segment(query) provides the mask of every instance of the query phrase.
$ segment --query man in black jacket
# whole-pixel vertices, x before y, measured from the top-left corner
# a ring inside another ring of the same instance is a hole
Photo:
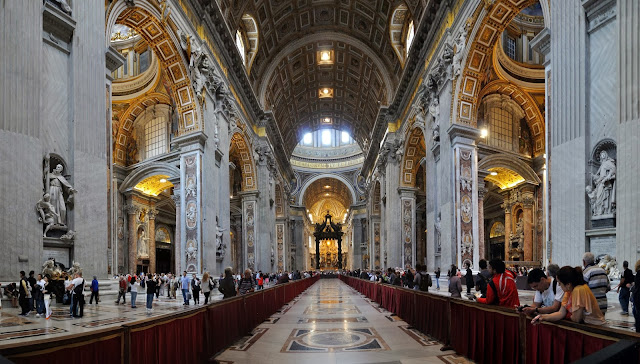
[[[234,281],[231,267],[226,267],[224,274],[225,274],[224,278],[220,280],[218,289],[220,293],[222,293],[224,299],[236,296],[235,282]]]

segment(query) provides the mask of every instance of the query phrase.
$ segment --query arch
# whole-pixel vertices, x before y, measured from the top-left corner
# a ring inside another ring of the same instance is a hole
[[[307,180],[301,188],[298,197],[297,203],[302,206],[304,204],[303,199],[308,187],[314,182],[320,179],[324,178],[328,178],[335,179],[343,183],[347,188],[350,194],[352,203],[355,203],[357,200],[355,191],[352,185],[348,179],[341,175],[337,174],[324,173],[322,174],[318,174]]]
[[[269,82],[278,65],[293,51],[310,43],[326,41],[328,39],[346,43],[359,49],[365,52],[379,70],[387,70],[388,68],[377,53],[372,50],[367,44],[355,38],[343,33],[329,31],[310,34],[291,42],[273,57],[265,68],[258,89],[258,95],[259,101],[265,110],[270,109],[266,103],[266,93]],[[391,98],[394,93],[393,86],[394,84],[389,76],[388,72],[380,72],[383,78],[387,99],[385,100],[380,100],[385,106],[391,102]]]
[[[275,185],[275,197],[276,215],[277,217],[281,217],[285,216],[285,202],[281,185],[279,183]]]
[[[244,37],[246,42],[245,44],[246,64],[245,66],[248,74],[250,73],[252,65],[257,53],[259,44],[259,32],[257,23],[254,17],[248,14],[244,14],[241,18],[242,22],[241,33]]]
[[[402,166],[401,164],[400,185],[408,187],[415,187],[416,178],[416,174],[419,168],[421,159],[426,155],[425,139],[421,128],[415,127],[408,132],[410,133],[406,139],[407,143],[403,157]]]
[[[410,12],[406,4],[403,2],[394,9],[389,19],[389,36],[392,47],[403,67],[407,57],[406,39],[407,39],[408,24],[413,20]]]
[[[257,183],[255,171],[255,164],[253,158],[253,153],[250,144],[246,141],[249,139],[239,133],[234,133],[231,138],[231,143],[229,150],[229,157],[237,153],[239,163],[241,163],[240,167],[242,175],[242,191],[257,190]]]
[[[525,182],[535,185],[538,185],[542,182],[535,172],[528,164],[513,156],[502,153],[487,156],[478,162],[478,170],[487,170],[491,168],[503,168],[515,172],[523,178]]]
[[[120,193],[131,192],[138,183],[150,177],[158,175],[165,175],[172,179],[180,179],[180,169],[168,163],[162,162],[153,162],[137,168],[126,177],[119,188]]]
[[[515,16],[523,9],[533,4],[539,0],[497,0],[483,13],[484,16],[476,26],[477,30],[473,36],[471,45],[466,56],[465,66],[460,77],[457,95],[456,118],[462,123],[477,127],[477,110],[481,83],[485,77],[484,72],[487,65],[491,60],[491,53],[497,41],[504,30]],[[485,6],[483,1],[478,7]]]
[[[118,1],[109,9],[106,24],[106,42],[109,47],[110,41],[111,29],[116,22],[136,30],[154,52],[155,56],[159,58],[162,69],[170,80],[169,85],[172,97],[172,102],[175,106],[179,115],[178,131],[180,135],[202,129],[198,116],[200,109],[195,101],[194,91],[189,78],[186,66],[187,62],[180,48],[176,46],[176,38],[169,30],[168,20],[174,25],[170,18],[162,22],[158,20],[162,16],[156,7],[144,1],[138,1],[134,7],[128,7],[124,1]]]
[[[118,122],[113,122],[113,127],[117,128],[117,132],[114,136],[114,144],[113,149],[114,163],[121,165],[126,165],[127,146],[132,133],[134,129],[134,122],[147,108],[157,104],[172,105],[169,96],[161,93],[154,92],[148,94],[143,97],[136,100],[126,110]]]
[[[521,107],[524,112],[524,117],[531,132],[533,140],[533,150],[534,156],[542,155],[545,151],[545,120],[542,114],[534,100],[531,96],[516,85],[507,81],[501,80],[495,80],[485,86],[479,94],[477,100],[482,101],[485,96],[492,94],[501,94],[509,97]]]

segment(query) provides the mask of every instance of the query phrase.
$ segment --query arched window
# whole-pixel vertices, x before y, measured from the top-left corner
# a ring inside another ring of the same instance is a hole
[[[147,159],[163,154],[167,152],[167,121],[165,116],[158,116],[148,121],[145,125],[144,133],[145,135],[145,159]]]
[[[236,45],[241,56],[243,64],[247,65],[246,64],[246,52],[242,34],[239,29],[236,32],[236,37],[235,42],[236,40]]]
[[[499,94],[492,94],[487,96],[483,100],[483,106],[484,126],[488,131],[487,136],[484,140],[485,144],[491,147],[511,152],[517,152],[519,147],[518,138],[519,126],[518,121],[525,117],[524,112],[520,106],[512,99],[508,96]]]
[[[407,29],[405,45],[405,56],[408,57],[409,51],[415,36],[414,22],[410,20],[410,22]]]

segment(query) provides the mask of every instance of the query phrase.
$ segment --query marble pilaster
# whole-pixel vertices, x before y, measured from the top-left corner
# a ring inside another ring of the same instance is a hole
[[[534,197],[532,191],[523,191],[523,212],[524,234],[524,261],[533,261],[533,233],[534,225],[533,216]]]
[[[179,181],[175,180],[171,181],[174,185],[173,193],[171,197],[174,201],[176,213],[175,212],[176,219],[175,223],[174,252],[173,252],[175,272],[177,274],[181,274],[183,265],[182,264],[182,207],[181,200],[180,185]]]
[[[156,249],[155,226],[155,218],[157,214],[157,210],[151,209],[147,212],[148,220],[148,231],[149,229],[148,235],[149,241],[148,239],[149,253],[149,272],[156,272]],[[162,273],[161,271],[156,273]]]
[[[128,219],[128,239],[129,243],[128,256],[128,269],[125,271],[128,273],[136,272],[138,259],[137,254],[137,216],[139,212],[139,208],[133,204],[129,204],[126,208]]]
[[[402,238],[401,242],[402,250],[402,267],[406,268],[411,267],[415,267],[416,247],[416,204],[415,189],[411,188],[399,188],[401,208],[401,222]]]

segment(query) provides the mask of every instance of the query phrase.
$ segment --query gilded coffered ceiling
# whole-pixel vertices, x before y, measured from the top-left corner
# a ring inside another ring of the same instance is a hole
[[[295,1],[273,0],[238,1],[220,0],[218,4],[232,34],[238,29],[243,30],[242,16],[251,15],[256,21],[259,35],[258,48],[248,77],[265,110],[272,110],[284,139],[286,152],[290,155],[303,132],[316,129],[323,118],[330,117],[335,126],[350,131],[354,138],[365,150],[368,146],[370,133],[373,128],[379,107],[389,103],[397,86],[402,73],[402,64],[391,43],[390,26],[393,10],[405,3],[413,19],[419,19],[424,8],[424,1],[415,0],[401,1],[377,0],[301,0]],[[321,64],[318,51],[332,50],[332,63]],[[320,98],[319,91],[325,88],[331,89],[332,97]]]
[[[341,215],[336,217],[336,221],[341,221],[346,210],[350,207],[353,202],[351,196],[351,192],[345,184],[337,179],[333,178],[322,178],[313,182],[304,192],[303,201],[304,205],[312,215],[314,220],[323,218],[326,213],[327,209]],[[333,206],[330,208],[324,208],[327,206]]]
[[[492,173],[485,178],[488,181],[492,182],[503,190],[513,187],[525,181],[525,179],[518,173],[506,168],[500,167],[496,167],[488,169]]]
[[[161,193],[166,189],[173,187],[172,183],[168,181],[169,176],[163,175],[155,175],[142,180],[133,188],[147,195],[153,196],[157,196]]]

